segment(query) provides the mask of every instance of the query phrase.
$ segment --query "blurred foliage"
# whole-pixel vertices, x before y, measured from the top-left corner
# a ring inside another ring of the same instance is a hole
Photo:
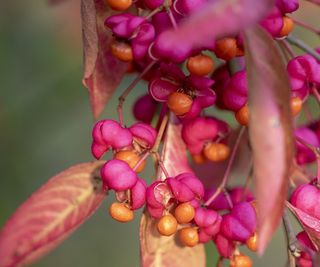
[[[51,176],[75,163],[92,160],[90,153],[91,129],[93,122],[88,100],[88,94],[81,84],[82,70],[79,0],[69,0],[62,5],[50,7],[44,0],[24,1],[0,1],[0,79],[1,83],[0,96],[0,164],[1,175],[0,198],[0,225],[2,226],[18,205]],[[133,223],[124,225],[111,220],[107,214],[107,208],[114,196],[109,196],[102,208],[69,239],[49,255],[34,265],[40,267],[59,266],[63,267],[72,266],[84,267],[91,266],[139,266],[139,246],[138,235],[139,213]],[[278,233],[262,260],[257,263],[261,266],[282,266],[286,259],[283,234]],[[128,123],[132,120],[130,108],[135,97],[145,91],[145,86],[139,86],[126,103],[125,117]],[[102,116],[116,118],[116,102],[118,91]],[[207,246],[208,258],[208,266],[215,266],[216,254],[213,244]],[[120,87],[124,88],[130,82],[128,77]],[[151,170],[146,170],[145,177],[151,176]],[[307,19],[312,20],[312,7]],[[312,36],[311,44],[318,41]]]

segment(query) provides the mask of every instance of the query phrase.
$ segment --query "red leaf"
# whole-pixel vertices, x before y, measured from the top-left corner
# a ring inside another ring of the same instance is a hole
[[[157,231],[156,225],[156,221],[148,215],[143,214],[140,225],[140,229],[141,261],[141,266],[144,267],[190,267],[202,267],[206,266],[205,259],[205,255],[204,246],[201,244],[191,248],[182,246],[177,243],[174,236],[167,237],[161,236]]]
[[[264,251],[267,245],[278,225],[282,216],[287,192],[289,178],[289,171],[293,158],[293,148],[292,123],[290,108],[290,88],[284,62],[282,62],[282,57],[272,38],[261,27],[254,27],[245,31],[245,44],[249,93],[250,122],[249,133],[253,154],[254,172],[256,180],[256,192],[259,214],[258,219],[259,227],[258,231],[259,241],[259,249],[260,255]]]
[[[173,177],[183,172],[192,172],[192,171],[188,163],[187,153],[186,146],[182,139],[181,134],[182,125],[172,116],[169,122],[166,130],[166,134],[164,142],[164,145],[162,153],[162,161],[167,170],[169,175]],[[162,175],[162,180],[166,178]]]
[[[320,220],[295,207],[288,202],[287,201],[287,205],[290,209],[296,216],[303,226],[305,231],[307,232],[317,249],[319,252],[320,246]]]
[[[110,50],[111,32],[104,28],[104,21],[111,13],[102,0],[81,0],[81,8],[84,55],[84,71],[83,84],[87,87],[89,91],[91,107],[95,118],[98,118],[105,106],[107,102],[119,84],[127,68],[127,64],[119,61],[111,55]]]
[[[165,32],[160,36],[160,43],[166,43],[168,50],[174,47],[175,49],[175,54],[183,54],[187,51],[194,49],[202,48],[205,44],[208,46],[213,46],[215,40],[219,38],[229,36],[237,33],[241,30],[254,23],[263,19],[272,6],[274,1],[270,0],[216,0],[214,1],[208,1],[199,11],[194,13],[187,19],[179,25],[177,29],[173,29]]]
[[[55,176],[34,193],[32,194],[30,198],[19,207],[0,232],[0,267],[21,266],[28,264],[38,259],[51,250],[70,235],[75,229],[95,212],[105,198],[102,188],[100,180],[96,174],[97,169],[102,165],[102,162],[93,162],[76,165],[66,170]]]

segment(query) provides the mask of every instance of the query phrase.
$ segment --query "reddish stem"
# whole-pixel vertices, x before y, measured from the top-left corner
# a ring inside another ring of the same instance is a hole
[[[213,195],[206,201],[204,205],[207,206],[209,206],[214,200],[224,189],[228,181],[228,179],[231,169],[233,163],[242,137],[246,129],[245,125],[244,127],[243,125],[239,133],[233,148],[228,164],[222,181],[221,183]]]
[[[295,18],[290,17],[295,23],[295,24],[300,26],[318,35],[320,34],[320,29],[317,28],[304,22],[299,20]]]
[[[136,171],[139,167],[147,158],[150,154],[150,151],[147,151],[139,160],[136,164],[133,169],[133,171]]]
[[[167,7],[166,10],[172,24],[174,29],[177,29],[177,24],[175,19],[171,11],[170,7]]]
[[[292,59],[293,58],[297,56],[296,55],[291,46],[286,40],[281,40],[282,43],[285,48],[290,55]]]
[[[118,100],[119,100],[118,106],[117,109],[120,123],[123,127],[123,115],[122,108],[124,101],[125,103],[126,98],[129,94],[135,87],[138,83],[143,77],[157,62],[158,61],[153,61],[134,79],[132,82],[121,95]]]
[[[166,103],[162,103],[161,105],[161,109],[158,122],[156,126],[156,129],[159,129],[161,125],[161,123],[163,119],[167,112],[168,108],[167,109],[167,105]]]
[[[158,132],[156,140],[154,145],[151,150],[152,153],[156,153],[159,147],[163,136],[169,119],[169,114],[166,114],[163,118],[159,129]]]
[[[163,172],[166,178],[170,177],[169,176],[169,174],[164,165],[162,161],[160,159],[158,162],[159,166]]]
[[[283,55],[284,55],[284,59],[287,61],[285,63],[287,64],[290,60],[292,57],[289,53],[283,42],[283,40],[279,40],[279,46]]]
[[[227,190],[223,189],[223,192],[226,199],[231,210],[233,207],[233,205],[232,200],[229,193],[228,194]]]

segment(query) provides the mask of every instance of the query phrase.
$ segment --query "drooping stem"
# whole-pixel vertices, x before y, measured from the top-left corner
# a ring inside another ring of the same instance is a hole
[[[278,43],[282,53],[286,62],[285,61],[286,65],[288,61],[289,62],[292,57],[289,53],[287,49],[286,48],[285,44],[284,44],[283,40],[279,40],[279,42]]]
[[[166,103],[162,103],[161,106],[161,110],[160,112],[158,121],[156,125],[156,129],[160,129],[161,123],[164,117],[168,110],[167,104]]]
[[[150,151],[147,151],[139,160],[133,168],[133,171],[136,171],[139,167],[147,158],[150,154]]]
[[[214,200],[224,189],[228,181],[228,180],[232,165],[235,159],[236,153],[240,144],[240,142],[244,133],[246,129],[245,125],[244,127],[243,125],[239,133],[235,143],[229,160],[222,181],[217,189],[211,197],[206,201],[204,205],[207,206],[211,204]]]
[[[282,43],[284,47],[287,51],[291,58],[297,57],[296,56],[296,55],[291,46],[288,42],[289,41],[283,40],[279,41]]]
[[[301,40],[296,37],[292,35],[289,35],[287,38],[288,41],[292,44],[304,51],[311,55],[316,59],[319,61],[320,61],[320,54],[319,54],[311,47]]]
[[[171,22],[174,29],[177,29],[177,23],[169,6],[168,7],[167,5],[166,10]]]
[[[299,20],[295,18],[291,18],[293,17],[290,18],[294,21],[295,24],[304,28],[318,35],[320,35],[320,29],[317,28],[304,22]]]
[[[230,208],[231,210],[233,207],[233,203],[229,193],[228,192],[224,187],[223,190],[222,190],[227,201]]]
[[[169,114],[167,113],[163,118],[158,132],[156,140],[153,147],[152,146],[151,153],[155,153],[157,152],[161,142],[163,136],[169,119]]]
[[[163,172],[166,178],[168,178],[170,176],[165,166],[164,165],[158,152],[155,152],[152,154],[153,156],[156,160],[157,166],[161,168],[158,168],[157,177],[161,177],[161,171]]]
[[[167,179],[169,176],[169,174],[164,165],[162,161],[160,159],[158,162],[159,166],[164,174]]]
[[[245,199],[245,195],[246,196],[249,190],[249,188],[252,182],[253,178],[253,160],[251,156],[249,166],[250,166],[248,175],[247,175],[244,187],[244,190],[242,194],[241,198],[244,202]]]
[[[297,245],[298,243],[292,226],[287,209],[285,209],[283,215],[283,224],[285,232],[288,248],[290,250],[291,254],[293,254],[297,253],[298,248]]]
[[[124,101],[125,103],[126,98],[129,94],[135,87],[143,77],[157,62],[158,61],[153,61],[134,79],[131,83],[121,95],[118,100],[119,100],[118,106],[117,109],[120,123],[123,127],[123,115],[122,108]]]

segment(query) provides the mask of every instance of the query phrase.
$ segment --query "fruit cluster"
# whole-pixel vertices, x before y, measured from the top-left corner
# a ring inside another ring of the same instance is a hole
[[[108,150],[113,150],[113,158],[105,163],[101,170],[104,190],[115,190],[117,201],[110,206],[110,214],[116,221],[125,222],[133,220],[135,210],[143,207],[156,220],[158,233],[166,237],[177,234],[181,243],[191,247],[201,243],[213,241],[222,257],[230,259],[230,267],[251,267],[252,263],[249,257],[240,253],[238,247],[245,244],[253,251],[257,250],[257,214],[254,197],[247,187],[225,188],[221,191],[215,188],[206,189],[202,180],[190,171],[173,176],[161,164],[161,157],[157,151],[164,134],[166,116],[170,112],[181,125],[181,137],[195,164],[202,164],[208,161],[217,163],[227,161],[232,151],[228,138],[232,130],[227,122],[212,116],[205,115],[205,111],[212,106],[232,112],[240,125],[249,127],[248,83],[244,57],[245,52],[242,35],[229,36],[212,43],[203,43],[201,49],[193,49],[182,43],[178,50],[168,44],[162,33],[168,29],[178,27],[183,20],[207,4],[208,0],[105,0],[105,4],[114,10],[122,12],[107,17],[104,24],[107,31],[112,31],[113,38],[110,47],[111,54],[118,60],[129,63],[130,72],[138,72],[140,79],[144,79],[148,84],[148,92],[137,100],[132,111],[138,122],[129,127],[123,126],[122,105],[124,100],[120,97],[119,112],[120,122],[109,120],[98,121],[93,129],[92,155],[99,160]],[[290,104],[293,118],[298,115],[309,96],[317,96],[320,85],[320,63],[313,56],[307,54],[298,56],[292,55],[287,61],[287,71],[291,87],[291,97]],[[297,10],[299,6],[298,0],[277,0],[269,15],[261,20],[260,25],[279,42],[287,37],[293,29],[294,23],[289,14]],[[304,185],[297,188],[291,199],[291,203],[320,219],[316,206],[319,190],[313,185]],[[295,135],[316,147],[320,145],[320,124],[312,124],[296,128]],[[149,185],[137,175],[144,170],[148,155],[152,155],[159,167],[166,177],[162,179],[158,172],[156,180]],[[306,249],[301,254],[298,260],[300,267],[310,266],[310,250],[317,250],[304,231],[297,237]],[[315,155],[310,149],[297,142],[296,160],[299,165],[315,161]],[[154,127],[150,125],[158,118],[158,124]],[[306,195],[314,196],[313,200],[306,200]],[[287,54],[293,53],[288,49]]]

